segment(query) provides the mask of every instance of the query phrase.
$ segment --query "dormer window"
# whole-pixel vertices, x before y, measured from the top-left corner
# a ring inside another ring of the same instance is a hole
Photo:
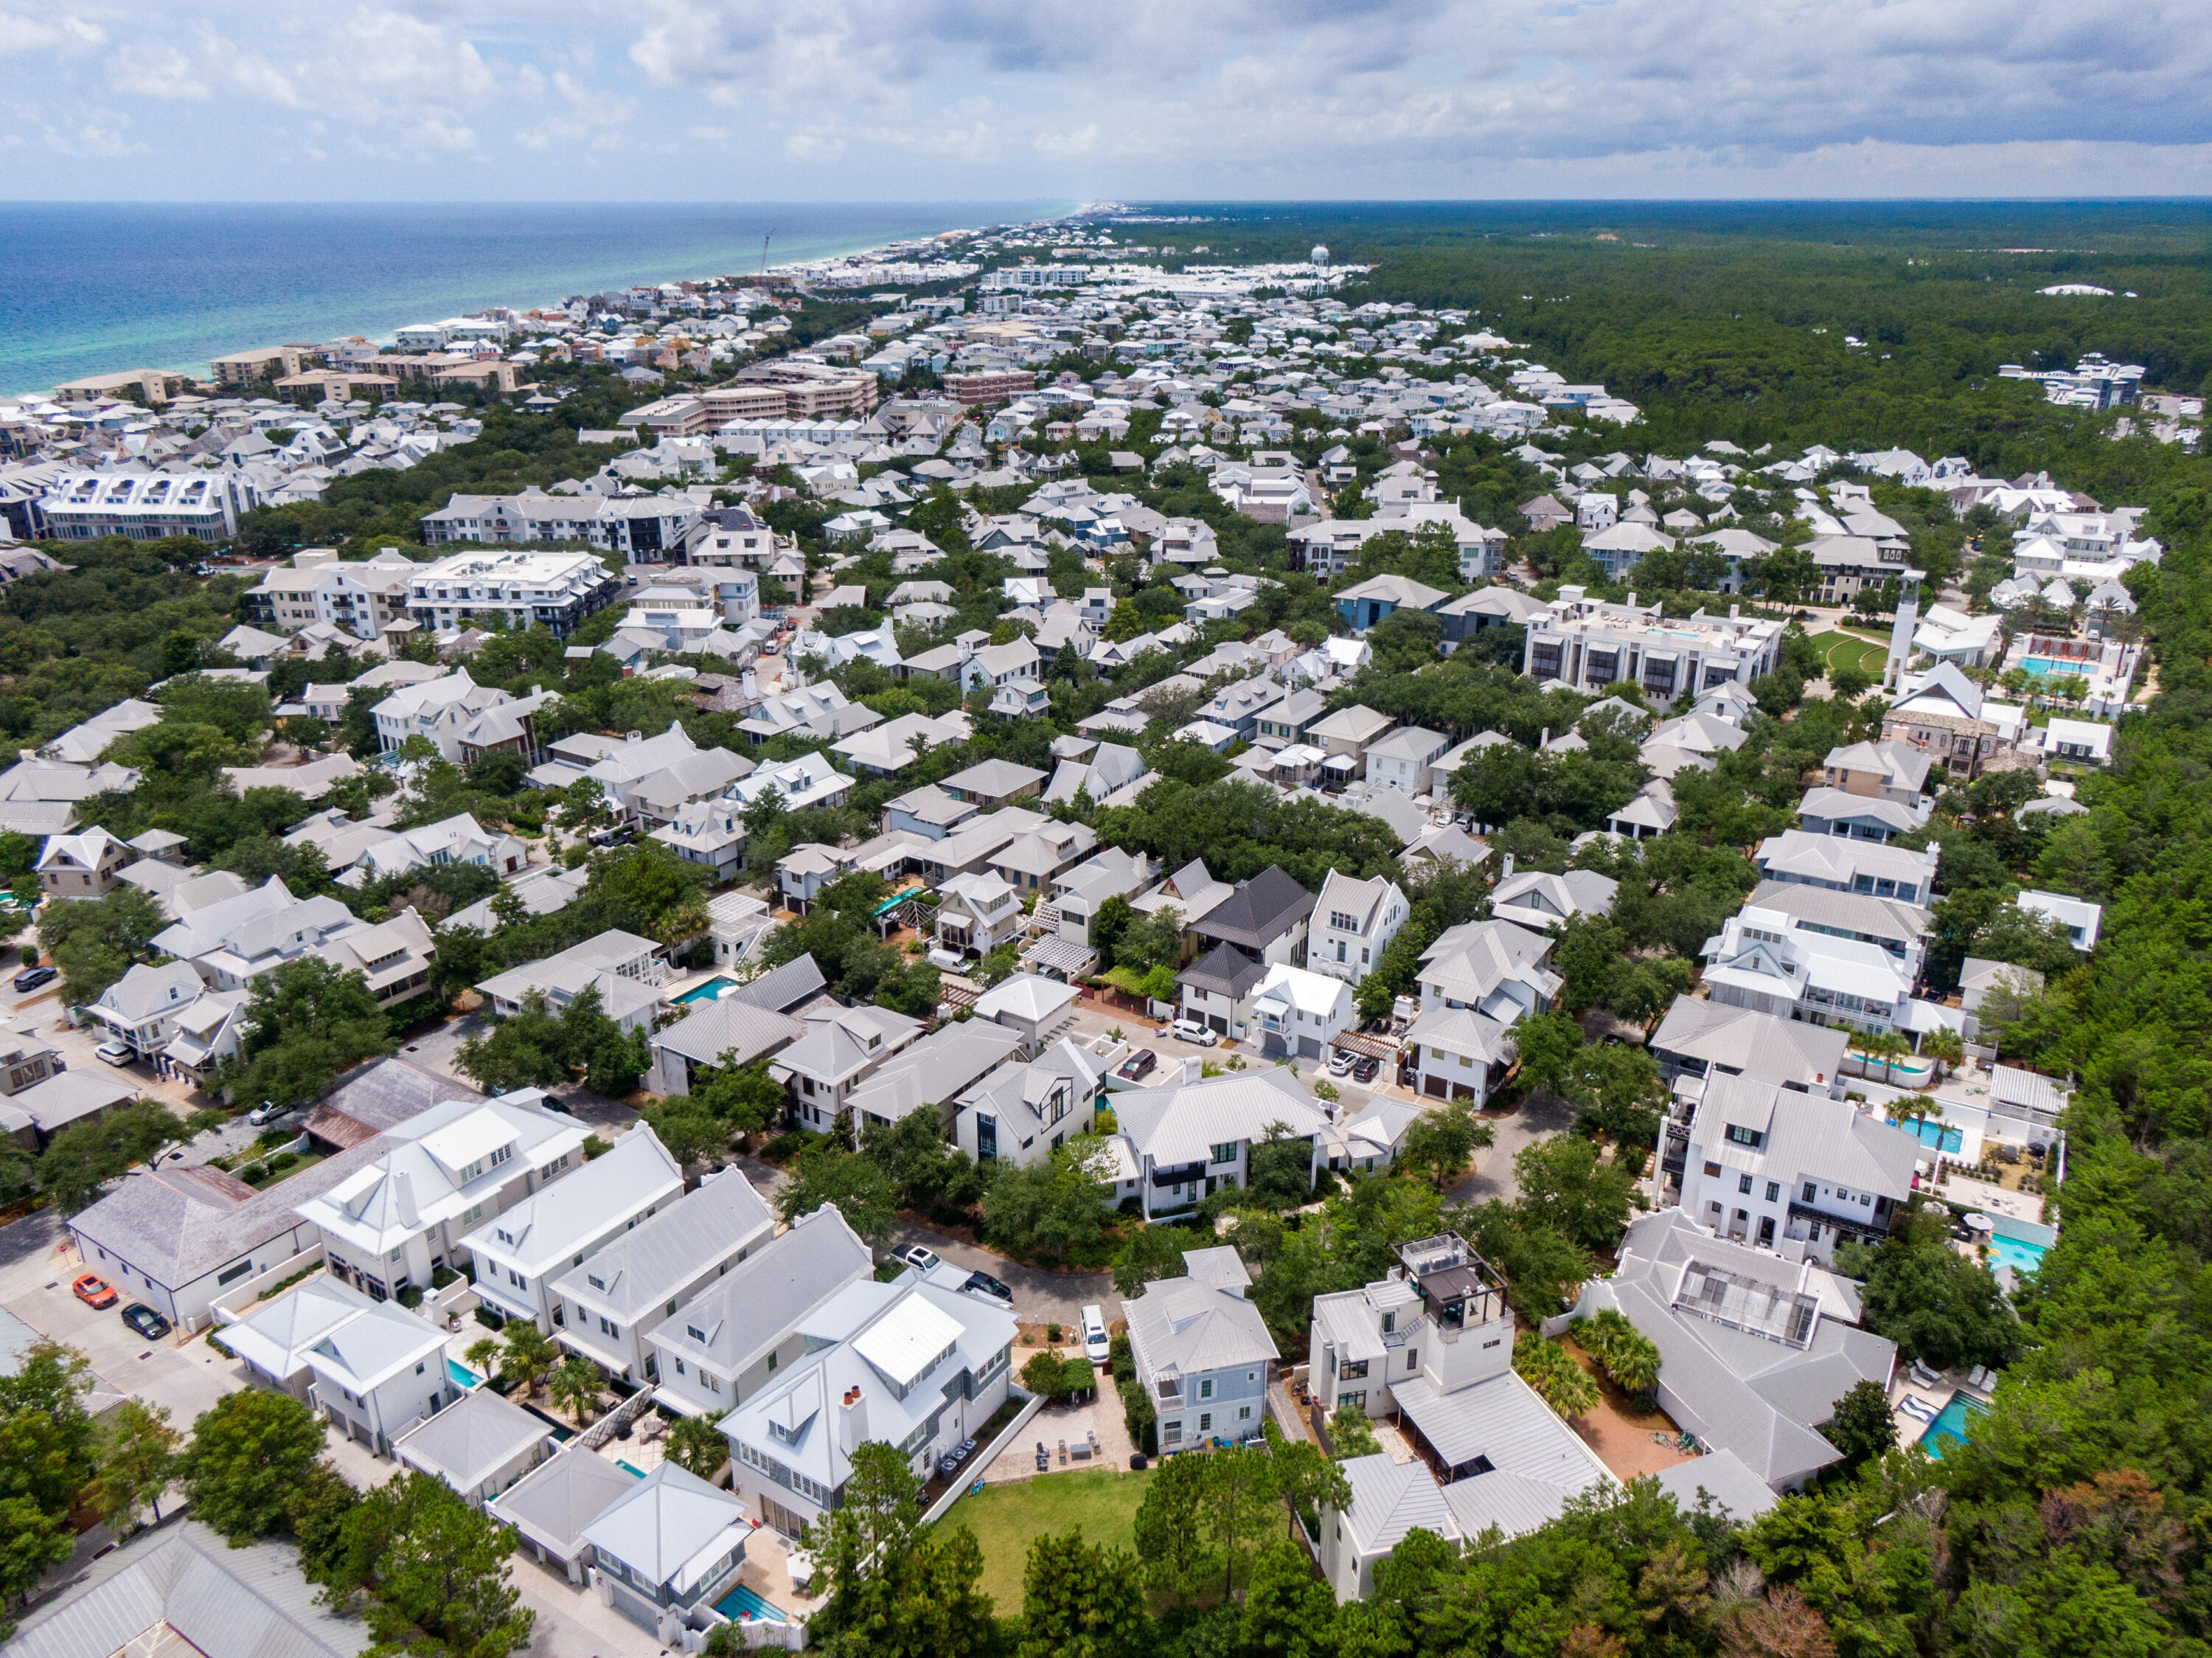
[[[595,1275],[588,1275],[587,1283],[593,1289],[604,1292],[605,1286],[605,1281],[599,1277]]]

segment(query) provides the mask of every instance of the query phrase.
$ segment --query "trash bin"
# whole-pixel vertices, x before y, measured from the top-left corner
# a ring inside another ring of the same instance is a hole
[[[1147,1458],[1142,1452],[1132,1453],[1129,1460],[1130,1468],[1133,1471],[1144,1471],[1147,1466]]]

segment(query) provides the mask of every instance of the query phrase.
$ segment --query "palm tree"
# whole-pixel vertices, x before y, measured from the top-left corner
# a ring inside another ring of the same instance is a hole
[[[711,1479],[730,1456],[730,1444],[717,1425],[727,1412],[717,1412],[711,1416],[686,1417],[672,1425],[666,1436],[665,1451],[668,1459],[702,1479]]]
[[[526,1399],[534,1391],[538,1383],[554,1368],[557,1355],[552,1342],[531,1321],[515,1319],[505,1326],[505,1347],[501,1363],[501,1374],[512,1385],[520,1387]]]
[[[579,1428],[583,1427],[586,1413],[600,1399],[601,1381],[596,1368],[582,1357],[572,1356],[559,1364],[552,1372],[547,1385],[548,1396],[556,1407],[571,1411]]]
[[[1964,1044],[1960,1033],[1946,1025],[1927,1034],[1922,1043],[1923,1051],[1943,1067],[1955,1067],[1964,1059]]]
[[[502,1350],[498,1339],[487,1334],[471,1344],[464,1352],[465,1361],[481,1375],[489,1379],[499,1367]]]

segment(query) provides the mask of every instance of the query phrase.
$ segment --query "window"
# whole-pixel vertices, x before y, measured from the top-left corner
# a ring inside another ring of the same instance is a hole
[[[1765,1196],[1767,1202],[1771,1203],[1778,1201],[1780,1195],[1779,1182],[1769,1181],[1766,1186]]]
[[[1388,1335],[1395,1332],[1395,1310],[1387,1310],[1382,1314],[1381,1326],[1382,1333]]]
[[[1814,1182],[1808,1181],[1804,1183],[1801,1200],[1809,1204],[1815,1200],[1817,1189]]]
[[[1407,1354],[1407,1372],[1411,1373],[1418,1369],[1418,1348],[1408,1347]]]
[[[778,1362],[778,1355],[772,1351],[768,1356],[766,1368],[768,1373],[772,1373],[776,1369]]]
[[[1739,1192],[1747,1195],[1752,1191],[1753,1183],[1753,1177],[1747,1173],[1739,1176]]]
[[[1213,1393],[1213,1381],[1210,1379],[1200,1380],[1198,1396],[1201,1399],[1211,1399]]]
[[[1732,1125],[1727,1128],[1726,1138],[1732,1143],[1759,1149],[1763,1147],[1765,1137],[1762,1131],[1742,1125]]]
[[[1210,1160],[1212,1164],[1218,1165],[1235,1163],[1237,1160],[1239,1142],[1214,1143],[1211,1148]]]
[[[253,1265],[250,1258],[233,1265],[217,1275],[216,1282],[219,1286],[230,1283],[252,1271]]]
[[[1210,1432],[1212,1424],[1212,1413],[1200,1413],[1198,1419],[1197,1429],[1201,1433]]]
[[[1338,1408],[1356,1408],[1364,1411],[1365,1391],[1339,1393],[1336,1402]]]
[[[1239,1408],[1238,1417],[1239,1421],[1250,1421],[1252,1415],[1252,1406],[1247,1405]]]

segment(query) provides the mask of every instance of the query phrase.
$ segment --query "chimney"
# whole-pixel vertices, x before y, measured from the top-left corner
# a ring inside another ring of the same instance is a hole
[[[1510,879],[1515,871],[1516,858],[1514,854],[1509,851],[1504,855],[1501,869],[1500,880]]]
[[[633,729],[625,732],[624,740],[626,743],[634,744],[641,742],[642,739],[642,731]]]
[[[1628,607],[1632,608],[1636,607],[1638,600],[1638,596],[1635,591],[1631,590],[1626,596],[1626,603]]]
[[[838,1414],[839,1443],[842,1452],[849,1457],[867,1438],[867,1418],[864,1396],[861,1388],[856,1383],[841,1399]]]
[[[419,1216],[412,1188],[411,1175],[404,1170],[392,1174],[394,1204],[398,1217],[403,1224],[411,1227],[419,1224]]]
[[[1180,1082],[1183,1083],[1192,1083],[1201,1080],[1202,1060],[1195,1057],[1185,1057],[1181,1063],[1182,1066]]]
[[[1741,608],[1739,604],[1731,604],[1729,613],[1729,618],[1732,621],[1741,619]]]

